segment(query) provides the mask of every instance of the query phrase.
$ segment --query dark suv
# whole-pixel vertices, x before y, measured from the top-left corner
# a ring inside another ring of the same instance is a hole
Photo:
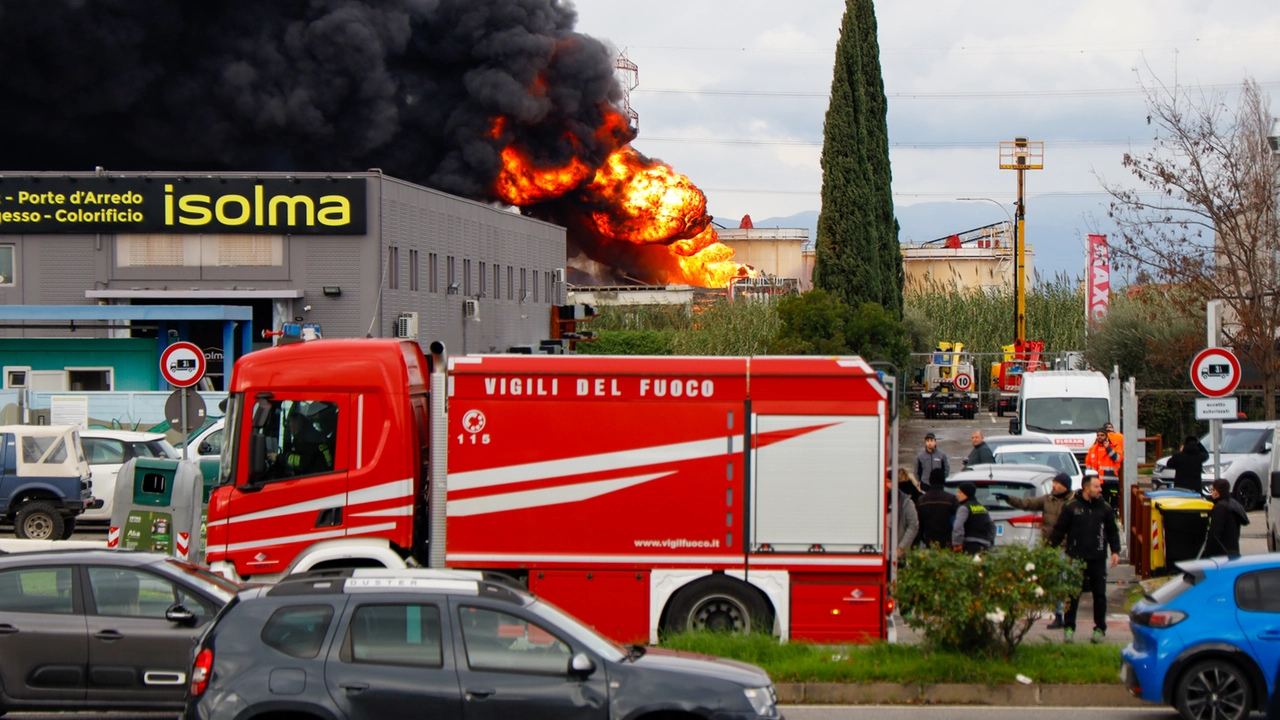
[[[507,583],[485,580],[476,572],[377,569],[319,570],[289,577],[276,586],[245,589],[218,617],[202,639],[195,655],[186,720],[249,720],[259,715],[285,713],[295,720],[418,720],[422,718],[600,720],[678,714],[717,720],[779,718],[774,688],[763,670],[742,663],[637,646],[622,648],[558,609]]]

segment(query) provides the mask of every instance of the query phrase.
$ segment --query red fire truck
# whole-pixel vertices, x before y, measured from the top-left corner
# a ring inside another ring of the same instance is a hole
[[[231,385],[220,485],[213,491],[208,512],[208,561],[218,571],[263,581],[310,568],[419,564],[504,573],[620,641],[656,641],[660,628],[771,629],[782,637],[832,642],[882,638],[888,632],[886,482],[888,395],[873,369],[859,358],[764,357],[732,358],[544,356],[498,355],[427,359],[413,341],[323,340],[251,353],[237,362]]]

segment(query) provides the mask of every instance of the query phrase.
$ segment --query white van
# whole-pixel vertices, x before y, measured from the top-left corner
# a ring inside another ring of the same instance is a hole
[[[1055,444],[1069,449],[1082,467],[1089,447],[1094,443],[1097,431],[1102,429],[1110,419],[1110,387],[1106,376],[1098,372],[1086,371],[1036,371],[1024,375],[1018,397],[1016,415],[1010,422],[1010,434],[1035,433],[1046,437]]]

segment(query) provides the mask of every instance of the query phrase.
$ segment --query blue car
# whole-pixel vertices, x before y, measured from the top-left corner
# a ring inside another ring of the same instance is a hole
[[[1252,710],[1265,710],[1280,663],[1280,554],[1248,556],[1232,560],[1222,557],[1178,563],[1181,574],[1134,605],[1129,618],[1134,640],[1122,650],[1122,679],[1132,693],[1149,702],[1173,705],[1186,720],[1234,720],[1247,717]]]

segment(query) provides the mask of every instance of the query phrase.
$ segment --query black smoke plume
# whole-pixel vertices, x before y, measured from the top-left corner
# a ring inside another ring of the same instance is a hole
[[[0,167],[9,170],[73,170],[103,166],[113,170],[234,170],[355,171],[377,166],[389,174],[468,197],[487,200],[501,165],[501,146],[514,140],[540,162],[560,166],[575,154],[596,168],[617,144],[596,137],[604,107],[621,99],[613,71],[613,51],[600,41],[575,32],[576,13],[571,3],[557,0],[0,0]],[[497,116],[507,117],[501,140],[489,135]]]

